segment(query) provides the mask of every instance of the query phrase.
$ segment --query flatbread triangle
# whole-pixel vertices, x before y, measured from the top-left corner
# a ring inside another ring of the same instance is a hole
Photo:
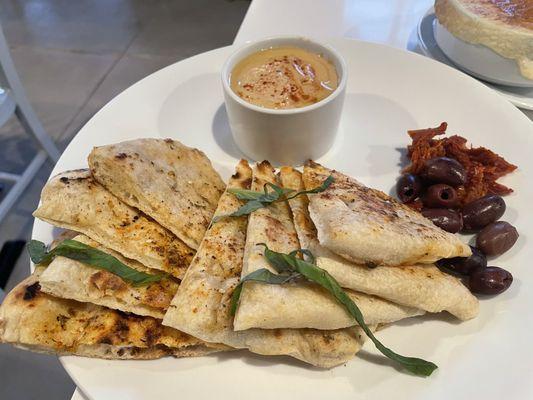
[[[233,318],[229,312],[231,296],[241,276],[242,262],[246,237],[247,216],[222,218],[209,228],[180,286],[176,295],[163,320],[163,324],[176,328],[209,342],[220,342],[236,348],[245,348],[255,353],[265,355],[287,355],[319,367],[332,367],[343,363],[352,358],[359,350],[365,338],[360,328],[352,328],[336,330],[294,329],[276,329],[272,330],[252,329],[237,332],[233,330]],[[228,184],[228,188],[250,188],[252,173],[247,161],[241,160]],[[237,210],[242,204],[233,194],[225,191],[220,200],[215,215],[220,216],[229,214]]]
[[[182,277],[195,252],[169,231],[138,210],[124,203],[94,180],[87,169],[62,172],[54,177],[43,187],[40,207],[33,213],[35,217],[59,227],[73,230],[84,234],[93,240],[129,258],[137,261],[149,268],[164,271],[178,278]]]
[[[463,257],[471,255],[471,249],[454,235],[439,228],[420,214],[380,191],[369,188],[352,178],[339,172],[329,169],[309,160],[304,167],[303,180],[306,189],[317,187],[331,174],[334,178],[334,182],[326,191],[310,197],[309,209],[311,218],[316,227],[320,244],[343,257],[355,263],[373,266],[380,265],[396,266],[423,263],[431,264],[442,258]]]
[[[339,283],[342,287],[380,297],[396,303],[434,313],[447,311],[463,320],[475,317],[479,309],[479,302],[461,282],[458,278],[442,272],[435,266],[430,264],[394,267],[382,266],[371,268],[364,265],[355,264],[343,258],[321,245],[318,240],[316,228],[311,220],[308,209],[309,199],[304,195],[288,200],[301,247],[308,249],[316,256],[318,265],[330,273]],[[280,171],[281,182],[284,187],[299,191],[304,189],[302,174],[298,171],[291,167],[282,167]]]
[[[281,285],[270,285],[253,282],[248,282],[243,285],[240,304],[234,322],[235,331],[253,328],[271,329],[288,328],[338,329],[356,325],[355,321],[331,294],[315,284],[303,282]],[[277,252],[286,253],[299,249],[300,245],[287,201],[280,201],[259,209],[250,214],[247,230],[242,277],[263,267],[275,272],[264,256],[264,248],[261,243],[267,244],[269,248]],[[365,294],[347,291],[349,296],[356,302],[364,316],[367,323],[372,325],[393,322],[404,318],[422,314],[421,310],[403,306]],[[266,183],[278,184],[273,167],[265,161],[254,166],[253,175],[252,190],[261,192]]]
[[[180,357],[201,356],[215,351],[228,350],[227,346],[204,342],[181,332],[161,325],[160,321],[153,318],[131,315],[92,304],[57,298],[40,291],[39,278],[42,268],[37,268],[35,273],[23,281],[8,294],[0,307],[0,342],[9,343],[21,348],[34,351],[62,355],[74,355],[110,359],[152,359],[170,355]]]
[[[169,276],[165,276],[159,281],[148,285],[134,286],[118,276],[108,272],[69,258],[59,256],[52,261],[40,276],[40,285],[43,292],[58,297],[71,299],[82,302],[88,302],[125,312],[162,319],[164,314],[176,292],[179,285],[178,280]],[[72,239],[112,255],[124,264],[136,270],[150,274],[161,274],[157,271],[149,269],[138,262],[124,257],[118,253],[103,246],[84,235],[80,234]]]
[[[189,148],[174,139],[138,139],[105,146],[95,147],[91,152],[88,158],[90,169],[96,180],[127,204],[142,211],[172,232],[190,247],[194,249],[198,248],[212,217],[224,188],[224,183],[204,153],[197,149]]]

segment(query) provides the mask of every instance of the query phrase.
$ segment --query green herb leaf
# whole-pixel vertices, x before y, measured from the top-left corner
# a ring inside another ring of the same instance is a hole
[[[253,281],[265,283],[270,284],[282,284],[287,283],[293,281],[301,276],[299,273],[281,274],[275,274],[270,271],[266,269],[262,268],[251,273],[241,279],[241,280],[234,290],[232,296],[230,310],[231,315],[235,314],[238,304],[242,290],[242,286],[245,282],[249,281]]]
[[[295,192],[295,190],[287,188],[284,188],[271,183],[266,183],[265,188],[265,193],[267,193],[267,191],[266,186],[270,187],[273,191],[268,194],[274,195],[270,198],[274,201],[286,199],[286,196]],[[302,193],[304,192],[299,192]]]
[[[51,260],[47,260],[47,254],[46,247],[44,243],[36,240],[31,240],[27,246],[29,254],[31,261],[35,264],[48,264]]]
[[[232,294],[232,296],[230,306],[230,315],[233,316],[235,315],[238,305],[240,297],[242,290],[242,282],[240,282],[235,288]]]
[[[227,191],[233,194],[240,200],[258,200],[262,198],[265,194],[262,192],[258,192],[245,189],[231,188]]]
[[[266,206],[262,203],[256,200],[252,200],[245,204],[236,211],[231,214],[227,215],[219,215],[214,217],[212,221],[213,223],[217,222],[221,219],[228,217],[237,217],[250,214],[254,211],[261,208],[265,207]]]
[[[269,259],[268,260],[269,264],[279,273],[290,273],[294,270],[293,269],[290,265],[288,265],[283,257],[283,254],[279,253],[273,253]],[[267,249],[267,245],[264,243],[258,243],[258,245],[263,246]]]
[[[225,217],[236,217],[250,214],[255,210],[266,207],[275,202],[291,199],[304,194],[312,194],[325,191],[333,182],[334,180],[333,176],[328,176],[319,187],[306,191],[295,192],[295,190],[281,187],[271,183],[266,183],[263,192],[258,192],[245,189],[240,189],[234,188],[228,189],[228,192],[232,193],[240,200],[248,201],[236,211],[228,215],[220,215],[213,218],[213,222],[216,222]],[[269,192],[267,188],[271,188],[273,190]]]
[[[398,354],[383,345],[375,336],[365,323],[363,315],[357,306],[328,272],[314,265],[314,258],[308,250],[298,250],[289,254],[280,253],[270,250],[266,244],[262,244],[265,248],[264,256],[275,269],[286,271],[290,270],[321,286],[334,296],[336,300],[340,303],[355,320],[373,342],[378,350],[388,358],[399,363],[405,368],[416,375],[425,376],[429,376],[438,367],[433,363],[419,358],[407,357]],[[312,261],[312,263],[298,257],[298,252]],[[277,283],[273,281],[269,283]]]
[[[294,256],[295,257],[299,254],[301,254],[304,260],[305,260],[312,264],[316,265],[316,259],[315,257],[310,250],[306,249],[299,249],[289,253],[290,256]]]
[[[166,275],[162,274],[157,274],[153,275],[138,271],[124,264],[116,258],[95,248],[74,240],[65,240],[53,249],[47,252],[44,243],[32,239],[28,245],[28,250],[32,261],[36,264],[48,264],[57,256],[61,256],[78,261],[96,268],[107,271],[116,275],[135,286],[145,285],[151,283],[160,281]]]
[[[287,198],[287,200],[291,199],[299,195],[306,194],[314,194],[322,192],[326,190],[334,181],[334,177],[330,174],[324,181],[321,185],[313,189],[301,191],[292,196]]]

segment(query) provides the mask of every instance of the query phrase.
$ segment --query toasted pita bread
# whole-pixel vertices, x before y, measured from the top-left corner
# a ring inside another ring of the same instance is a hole
[[[194,259],[189,268],[163,320],[163,324],[174,327],[206,341],[223,343],[236,348],[245,348],[255,353],[266,355],[288,355],[318,367],[330,367],[341,364],[352,358],[359,349],[365,337],[360,328],[352,328],[333,331],[322,331],[310,329],[283,329],[271,330],[251,329],[244,331],[234,332],[232,324],[232,317],[229,313],[231,295],[240,278],[245,241],[247,216],[224,218],[213,224],[207,232]],[[228,187],[249,189],[252,173],[247,161],[241,161],[237,166],[235,175],[230,179]],[[222,195],[215,215],[229,215],[243,204],[233,195],[227,192]]]
[[[240,304],[234,320],[234,328],[238,331],[251,328],[273,329],[278,328],[299,328],[336,329],[354,326],[356,322],[331,294],[315,284],[302,282],[282,285],[271,285],[253,282],[248,282],[243,285]],[[264,247],[259,243],[266,243],[270,249],[284,254],[300,248],[300,244],[292,220],[288,204],[284,202],[277,202],[255,211],[249,216],[242,276],[262,268],[275,272],[264,256]],[[407,317],[423,314],[421,310],[403,306],[375,297],[351,291],[346,291],[359,307],[368,324],[390,323]],[[267,162],[262,162],[254,167],[252,190],[261,191],[266,182],[278,184],[272,166]]]
[[[439,228],[419,213],[404,205],[382,192],[365,186],[354,179],[336,171],[331,170],[311,161],[305,164],[303,178],[306,190],[319,186],[329,175],[333,175],[335,181],[327,190],[315,196],[310,196],[309,212],[317,229],[319,242],[330,250],[355,263],[377,265],[410,265],[420,263],[433,263],[443,258],[471,256],[471,249],[454,235]]]
[[[42,291],[57,297],[71,299],[83,302],[88,302],[114,309],[139,315],[162,319],[168,307],[178,288],[178,282],[169,276],[158,282],[143,286],[133,286],[112,273],[89,266],[78,261],[63,257],[56,257],[40,276],[40,284]],[[83,235],[78,235],[73,239],[112,255],[131,268],[156,275],[157,271],[149,269],[136,261],[125,258],[116,252],[105,247]]]
[[[96,179],[116,196],[126,203],[141,210],[172,232],[193,249],[197,249],[211,220],[220,196],[224,189],[224,184],[217,172],[213,168],[209,160],[201,151],[187,147],[179,142],[169,139],[139,139],[101,147],[95,147],[90,154],[88,159],[91,171]]]
[[[84,234],[99,243],[150,268],[164,271],[178,278],[182,277],[195,252],[170,232],[139,211],[127,205],[106,190],[91,177],[89,170],[77,170],[62,173],[55,176],[45,186],[41,195],[41,205],[32,215],[56,226],[74,230]]]
[[[171,355],[178,357],[198,356],[227,349],[226,346],[206,343],[176,330],[161,325],[160,321],[152,318],[130,315],[91,304],[56,298],[40,291],[38,271],[22,282],[9,293],[0,307],[0,342],[8,343],[32,351],[62,355],[74,355],[110,359],[151,359]]]
[[[421,265],[398,267],[379,266],[374,268],[354,264],[328,250],[318,242],[316,229],[309,216],[307,196],[299,196],[289,201],[296,229],[301,246],[311,251],[317,259],[317,264],[331,274],[339,283],[343,287],[380,297],[396,303],[420,309],[434,313],[442,311],[447,311],[463,320],[472,318],[477,315],[479,307],[478,300],[457,278],[444,273],[433,265]],[[284,187],[300,191],[304,189],[301,173],[291,167],[283,167],[280,172],[281,182]]]

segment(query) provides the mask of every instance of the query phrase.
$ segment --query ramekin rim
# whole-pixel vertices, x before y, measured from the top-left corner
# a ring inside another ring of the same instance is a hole
[[[226,60],[222,66],[221,75],[223,87],[226,93],[235,101],[244,107],[260,113],[276,115],[291,115],[309,112],[322,107],[331,102],[343,92],[347,84],[347,69],[345,60],[339,52],[329,44],[321,42],[313,38],[296,35],[281,35],[277,36],[273,36],[249,42],[235,50]],[[283,39],[290,40],[298,40],[310,42],[329,51],[336,59],[341,68],[341,78],[337,87],[332,93],[323,99],[315,103],[303,107],[287,109],[274,109],[258,106],[244,100],[240,97],[231,89],[229,81],[229,76],[231,72],[229,67],[236,58],[248,49],[257,45]]]

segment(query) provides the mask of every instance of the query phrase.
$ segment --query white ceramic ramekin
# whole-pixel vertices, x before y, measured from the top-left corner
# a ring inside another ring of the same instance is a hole
[[[307,38],[286,36],[269,38],[248,44],[231,55],[222,68],[222,82],[227,113],[234,140],[237,145],[245,155],[256,161],[268,160],[275,165],[300,165],[308,159],[315,159],[326,153],[333,143],[337,132],[345,95],[347,76],[347,68],[342,56],[331,47]],[[230,76],[234,66],[241,60],[251,54],[264,49],[283,46],[296,46],[322,55],[332,62],[336,68],[339,80],[337,89],[324,99],[312,105],[293,109],[269,109],[251,104],[239,97],[230,87]]]

